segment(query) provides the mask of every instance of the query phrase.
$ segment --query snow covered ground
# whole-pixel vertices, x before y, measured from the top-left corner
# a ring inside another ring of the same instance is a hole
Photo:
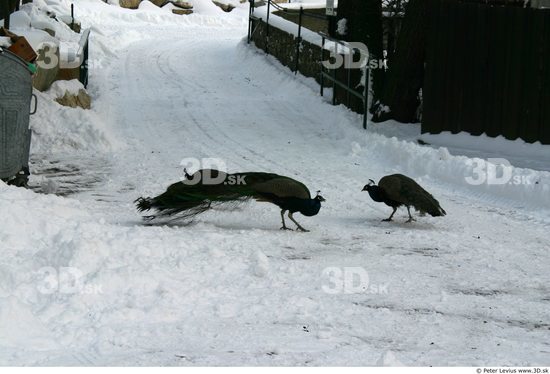
[[[550,365],[550,238],[550,172],[511,167],[512,176],[523,183],[468,185],[479,160],[415,143],[409,126],[374,126],[368,133],[360,129],[360,117],[319,97],[314,81],[296,77],[274,60],[242,41],[246,33],[246,7],[226,13],[213,9],[186,17],[157,12],[124,10],[97,0],[80,0],[76,9],[84,27],[92,27],[90,92],[94,100],[91,111],[60,107],[46,94],[41,94],[39,113],[31,120],[35,133],[33,155],[35,174],[31,182],[36,188],[69,196],[42,194],[0,185],[0,365],[393,365]],[[230,171],[271,171],[296,178],[328,199],[317,217],[296,217],[311,233],[281,232],[277,207],[255,202],[236,212],[205,213],[194,225],[144,226],[131,201],[140,196],[158,194],[182,176],[181,161],[188,158],[215,158],[223,160]],[[370,178],[375,179],[398,171],[415,178],[437,197],[448,213],[444,218],[419,217],[417,222],[405,224],[406,212],[400,211],[394,223],[381,222],[391,211],[359,191]],[[345,273],[362,275],[362,290],[338,287]],[[66,7],[66,0],[49,0]]]

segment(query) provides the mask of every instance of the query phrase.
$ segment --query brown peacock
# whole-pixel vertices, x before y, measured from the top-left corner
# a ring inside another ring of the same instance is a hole
[[[434,197],[411,178],[401,174],[395,174],[382,177],[377,186],[371,178],[368,184],[364,186],[363,191],[367,191],[372,199],[377,202],[382,202],[394,209],[389,218],[382,221],[391,221],[398,207],[403,206],[407,208],[409,218],[407,222],[415,221],[410,212],[410,207],[414,207],[415,209],[423,214],[427,213],[434,217],[447,215],[445,211]]]
[[[191,175],[185,171],[186,180],[173,184],[161,195],[151,198],[139,198],[135,201],[139,212],[155,210],[156,214],[143,217],[149,220],[174,216],[177,219],[192,219],[197,215],[216,207],[226,207],[233,208],[246,201],[253,200],[272,203],[281,208],[282,230],[292,230],[285,225],[284,215],[288,210],[288,218],[296,224],[297,230],[306,231],[293,217],[294,213],[299,212],[306,216],[314,216],[320,211],[321,203],[326,200],[318,192],[316,196],[312,198],[309,190],[304,184],[291,178],[271,173],[255,172],[247,172],[230,174],[216,170],[208,169],[202,169]]]

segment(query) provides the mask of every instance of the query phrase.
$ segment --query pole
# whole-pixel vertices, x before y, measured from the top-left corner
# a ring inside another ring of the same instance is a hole
[[[324,94],[324,70],[323,66],[324,56],[325,38],[324,34],[322,37],[321,56],[321,61],[320,68],[321,66],[320,85],[320,95],[323,96]]]
[[[270,12],[271,0],[268,0],[267,10],[266,23],[266,32],[265,45],[265,49],[266,53],[269,53],[269,24]]]
[[[303,8],[301,5],[299,15],[299,21],[298,26],[299,24],[298,32],[296,48],[295,65],[295,74],[297,74],[299,69],[300,47],[301,49],[301,32],[302,26],[303,12]]]
[[[74,32],[74,3],[71,3],[71,28]]]
[[[10,12],[11,14],[10,6],[8,1],[5,0],[1,3],[3,4],[1,8],[4,20],[4,27],[9,30],[10,26]]]
[[[369,73],[368,60],[365,69],[365,78],[364,99],[364,105],[363,110],[364,108],[363,127],[365,129],[367,129],[367,125],[368,107],[369,87],[370,78],[369,77]]]
[[[253,12],[253,6],[254,0],[249,0],[250,7],[249,8],[249,13],[248,28],[247,39],[247,43],[250,44],[251,34],[252,25],[252,21],[251,17]]]

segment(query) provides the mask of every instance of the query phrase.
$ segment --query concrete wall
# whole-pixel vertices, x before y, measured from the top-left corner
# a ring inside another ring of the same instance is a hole
[[[51,51],[49,51],[49,47],[45,47],[38,51],[38,57],[35,63],[37,70],[33,77],[33,87],[40,91],[46,91],[57,78],[59,71],[59,63],[52,63],[50,57]],[[59,49],[55,49],[55,58],[58,62],[60,60]]]

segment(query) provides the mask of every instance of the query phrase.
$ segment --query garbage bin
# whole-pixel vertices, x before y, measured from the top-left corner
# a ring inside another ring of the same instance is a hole
[[[31,137],[31,132],[29,128],[29,122],[31,111],[31,103],[33,96],[35,100],[33,113],[36,109],[36,97],[32,93],[32,77],[28,63],[9,51],[0,48],[0,179],[12,184],[20,186],[26,186],[29,174],[29,157]]]

